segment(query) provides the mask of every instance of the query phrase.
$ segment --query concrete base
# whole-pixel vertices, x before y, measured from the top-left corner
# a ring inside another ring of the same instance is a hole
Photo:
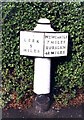
[[[34,102],[33,100],[33,106],[36,110],[37,111],[40,113],[41,112],[45,112],[49,110],[50,106],[50,97],[49,97],[45,95],[37,95],[35,98]]]

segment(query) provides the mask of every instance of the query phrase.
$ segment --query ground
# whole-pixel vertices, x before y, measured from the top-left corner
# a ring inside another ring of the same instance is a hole
[[[32,104],[34,100],[33,96],[31,96],[28,100],[27,98],[24,102],[24,103],[23,105],[20,101],[18,104],[14,103],[14,101],[11,101],[4,109],[3,107],[2,114],[2,118],[12,118],[10,119],[15,118],[78,118],[78,120],[82,119],[83,120],[84,118],[84,114],[83,110],[84,106],[84,93],[79,93],[74,99],[70,100],[68,105],[65,106],[56,102],[57,101],[53,102],[53,103],[48,111],[44,112],[40,112],[35,109],[32,105]]]

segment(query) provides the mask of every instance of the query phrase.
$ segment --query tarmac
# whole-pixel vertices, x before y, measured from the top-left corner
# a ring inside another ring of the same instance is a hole
[[[26,119],[36,118],[34,119],[39,118],[43,118],[41,119],[46,118],[53,118],[53,119],[55,118],[57,120],[63,120],[64,117],[64,120],[67,119],[69,120],[69,118],[74,120],[76,119],[77,120],[84,120],[84,112],[83,107],[84,109],[84,104],[83,104],[79,106],[70,106],[65,108],[59,109],[61,110],[56,110],[52,108],[51,107],[48,111],[44,112],[37,111],[34,107],[30,107],[30,108],[24,110],[16,109],[10,108],[12,109],[4,110],[3,108],[2,113],[2,120],[7,120],[7,118],[9,118],[8,120],[10,119],[11,120],[15,118],[16,119],[20,119],[18,118],[22,119],[21,118],[25,119],[28,118]]]

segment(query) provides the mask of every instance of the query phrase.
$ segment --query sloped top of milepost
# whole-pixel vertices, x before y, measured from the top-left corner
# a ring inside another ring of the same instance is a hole
[[[42,19],[39,19],[37,23],[42,24],[50,24],[50,23],[49,19],[45,18],[40,18]]]
[[[40,18],[37,23],[37,25],[34,29],[34,31],[43,32],[55,32],[51,27],[50,20],[46,18]]]

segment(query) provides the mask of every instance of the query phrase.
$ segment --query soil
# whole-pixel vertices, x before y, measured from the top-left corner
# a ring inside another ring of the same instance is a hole
[[[23,100],[23,104],[20,100],[17,104],[15,100],[17,96],[16,97],[16,93],[13,94],[13,101],[10,102],[6,107],[2,109],[2,118],[12,118],[10,119],[15,118],[83,118],[84,120],[84,110],[83,112],[84,104],[84,93],[79,91],[78,95],[73,99],[69,101],[68,105],[64,105],[61,103],[55,102],[57,101],[53,102],[53,103],[48,111],[44,112],[40,112],[35,109],[33,105],[32,107],[33,100],[34,102],[34,97],[32,96],[24,101]]]
[[[54,110],[51,108],[46,112],[42,112],[40,113],[38,112],[32,107],[28,109],[23,110],[17,109],[12,109],[14,108],[9,109],[6,111],[3,110],[3,115],[2,113],[3,118],[12,118],[10,119],[15,118],[83,118],[82,107],[84,106],[80,105],[82,106],[75,107],[71,106],[67,108],[63,108],[59,110]]]

